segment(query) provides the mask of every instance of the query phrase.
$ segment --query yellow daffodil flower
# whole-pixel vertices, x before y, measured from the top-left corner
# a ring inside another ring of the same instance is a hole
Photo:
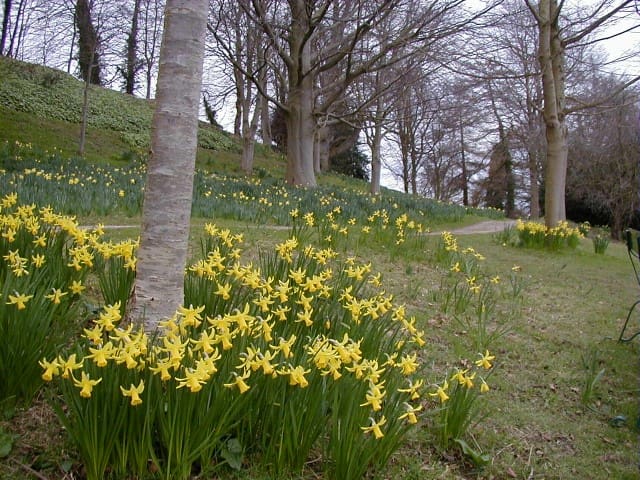
[[[202,318],[200,314],[204,311],[205,307],[204,305],[196,308],[195,309],[191,304],[189,308],[182,306],[178,307],[178,313],[182,316],[181,323],[182,326],[191,326],[197,328],[202,322]]]
[[[50,300],[55,304],[60,304],[61,302],[61,298],[66,295],[67,295],[68,292],[63,292],[63,291],[59,289],[54,288],[51,290],[53,290],[51,294],[44,295],[46,296],[44,297]]]
[[[77,380],[74,376],[73,378],[73,382],[75,386],[81,389],[80,396],[84,398],[90,398],[92,391],[93,387],[102,381],[102,378],[95,380],[91,380],[88,374],[83,371],[81,374],[81,379]]]
[[[36,268],[40,268],[44,265],[46,260],[44,255],[40,254],[37,254],[32,256],[32,263]]]
[[[172,379],[169,369],[173,368],[173,364],[166,359],[160,359],[156,361],[156,366],[150,366],[149,369],[155,374],[159,374],[162,382]]]
[[[216,295],[220,295],[223,299],[224,300],[228,300],[231,296],[230,297],[231,286],[228,282],[223,285],[222,286],[219,282],[217,285],[218,289],[214,292]]]
[[[75,295],[77,295],[81,293],[85,288],[85,286],[83,286],[81,281],[74,280],[69,288],[70,291]]]
[[[8,294],[9,303],[8,301],[6,305],[16,305],[18,310],[22,310],[26,308],[26,304],[34,295],[26,295],[15,292],[15,295]]]
[[[130,388],[126,389],[120,385],[120,389],[124,397],[131,397],[131,402],[130,402],[132,406],[136,406],[142,403],[142,398],[141,400],[140,395],[144,390],[144,380],[140,380],[138,386],[130,385]]]
[[[479,367],[482,367],[487,370],[491,369],[492,367],[491,361],[495,360],[495,356],[491,355],[490,354],[488,350],[486,350],[484,355],[480,354],[478,354],[482,357],[474,363]]]
[[[84,361],[76,361],[76,354],[74,353],[69,356],[66,360],[59,356],[56,361],[60,367],[62,371],[62,378],[67,379],[71,376],[72,372],[82,367]]]
[[[401,360],[397,365],[402,371],[404,375],[408,375],[416,371],[420,364],[417,361],[417,354],[415,353],[410,356],[404,355]]]
[[[449,386],[448,382],[445,380],[443,385],[442,386],[438,386],[436,392],[434,393],[429,393],[429,395],[434,397],[438,397],[441,403],[445,403],[449,398],[449,397],[446,392],[448,390]]]
[[[421,397],[420,390],[422,387],[424,382],[423,380],[419,380],[414,383],[409,379],[409,387],[404,389],[398,389],[398,392],[408,393],[411,400],[416,400]]]
[[[91,358],[98,367],[105,367],[110,359],[113,359],[116,352],[111,340],[102,346],[97,348],[89,347],[90,354],[84,358]]]
[[[383,390],[383,386],[384,382],[377,384],[370,382],[369,388],[365,396],[366,402],[359,406],[365,406],[370,405],[373,411],[377,411],[381,410],[383,398],[386,396],[386,392]]]
[[[227,388],[237,387],[241,395],[250,389],[250,386],[244,381],[250,377],[250,371],[245,371],[245,373],[241,376],[232,371],[232,374],[235,380],[231,383],[222,384]]]
[[[42,379],[46,381],[52,381],[53,377],[59,375],[60,370],[60,366],[56,360],[49,362],[45,359],[42,359],[38,364],[45,370],[42,375]]]
[[[373,433],[375,438],[378,439],[382,438],[384,435],[380,427],[386,423],[386,419],[383,415],[380,420],[376,422],[373,418],[370,418],[370,426],[366,427],[360,427],[366,433]]]
[[[480,387],[480,391],[481,393],[485,393],[489,391],[490,389],[489,385],[486,383],[484,379],[482,379],[482,382]]]
[[[305,370],[303,366],[297,366],[294,368],[289,368],[281,373],[289,375],[289,385],[294,386],[298,385],[301,388],[306,388],[309,384],[305,377],[305,375],[311,371],[309,369]]]
[[[405,409],[406,409],[405,413],[400,416],[399,419],[407,419],[408,424],[417,424],[417,418],[416,413],[422,410],[422,405],[417,406],[419,407],[414,407],[407,403],[404,403]]]

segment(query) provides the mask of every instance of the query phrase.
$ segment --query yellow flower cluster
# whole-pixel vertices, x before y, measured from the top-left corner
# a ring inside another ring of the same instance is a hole
[[[424,332],[417,329],[415,317],[407,318],[404,306],[394,306],[392,297],[380,289],[380,275],[371,275],[371,264],[360,264],[353,258],[346,259],[339,279],[333,272],[329,262],[339,255],[331,249],[300,248],[297,239],[290,239],[276,246],[277,257],[287,268],[281,278],[265,277],[259,268],[239,263],[239,244],[243,238],[208,224],[207,233],[220,241],[205,258],[188,268],[188,274],[212,285],[211,291],[228,305],[228,312],[209,316],[204,305],[180,307],[173,317],[161,322],[161,330],[152,345],[143,330],[120,326],[120,304],[107,305],[92,326],[83,332],[90,345],[82,360],[58,358],[52,361],[42,360],[43,378],[48,381],[58,375],[73,380],[84,398],[89,398],[93,389],[101,380],[79,371],[84,363],[90,361],[99,368],[108,368],[112,363],[137,371],[147,369],[164,384],[197,393],[219,372],[221,361],[232,362],[232,370],[217,381],[225,387],[243,394],[251,390],[256,374],[265,379],[285,379],[289,386],[307,389],[312,378],[327,377],[336,382],[347,375],[366,384],[366,393],[359,405],[380,413],[388,396],[385,375],[393,371],[407,380],[395,394],[406,397],[402,420],[415,424],[420,406],[414,403],[420,399],[422,383],[413,378],[419,367],[417,354],[404,353],[404,346],[411,342],[419,346],[424,345]],[[397,341],[398,352],[387,354],[386,360],[365,357],[361,350],[362,338],[352,338],[343,331],[340,338],[332,338],[334,318],[318,314],[325,302],[336,302],[354,325],[383,321],[398,323],[403,334]],[[130,398],[132,406],[143,403],[144,382],[137,385],[120,385],[121,392]],[[101,255],[118,254],[133,259],[133,245],[111,245],[108,249],[103,244]],[[385,421],[384,416],[362,430],[373,433],[377,438],[385,434],[381,428]],[[376,293],[370,296],[355,292],[353,285],[365,282],[376,287]],[[315,270],[310,273],[296,261],[297,255],[305,255]],[[336,290],[336,282],[350,279],[351,285]],[[240,291],[241,304],[235,306]]]
[[[440,403],[446,403],[450,398],[450,381],[467,389],[472,389],[475,385],[474,381],[477,375],[476,371],[470,373],[470,367],[463,370],[457,368],[451,378],[447,379],[440,385],[435,385],[435,391],[429,393],[430,396],[437,397]],[[487,349],[484,354],[477,354],[481,357],[474,362],[475,366],[489,371],[493,366],[492,362],[495,360],[495,356],[490,354]],[[491,389],[484,378],[480,377],[480,393],[485,393]]]
[[[580,238],[585,237],[578,227],[574,228],[570,227],[567,221],[560,221],[557,226],[550,228],[541,223],[531,221],[525,222],[519,219],[516,223],[516,230],[522,243],[526,246],[535,246],[539,247],[546,246],[559,247],[563,245],[575,246]]]

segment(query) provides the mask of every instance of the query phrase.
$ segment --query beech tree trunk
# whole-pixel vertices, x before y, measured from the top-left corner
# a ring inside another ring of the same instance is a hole
[[[314,138],[315,124],[313,116],[313,95],[311,85],[289,90],[289,111],[285,112],[285,120],[287,128],[287,159],[286,182],[291,185],[316,187],[316,180],[314,170]],[[310,83],[310,77],[302,83]]]
[[[165,11],[165,22],[160,57],[155,109],[152,126],[151,152],[144,198],[141,238],[138,254],[137,272],[133,312],[135,320],[142,321],[149,330],[157,328],[158,322],[173,315],[184,300],[184,272],[187,256],[196,150],[197,146],[198,110],[202,78],[205,35],[208,7],[208,0],[167,0]]]

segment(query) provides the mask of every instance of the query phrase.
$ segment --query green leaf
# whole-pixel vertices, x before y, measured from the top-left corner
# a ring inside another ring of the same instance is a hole
[[[458,439],[454,439],[454,442],[458,444],[461,448],[464,455],[471,459],[473,463],[477,466],[484,466],[488,464],[491,459],[490,455],[481,453],[477,451],[468,445],[464,440]]]
[[[221,455],[227,462],[230,467],[236,470],[240,470],[242,466],[243,454],[243,449],[238,439],[232,438],[227,441],[222,449]]]

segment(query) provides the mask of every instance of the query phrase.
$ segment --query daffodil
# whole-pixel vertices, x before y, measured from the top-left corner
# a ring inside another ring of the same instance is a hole
[[[140,395],[144,390],[144,380],[140,380],[139,385],[135,386],[131,383],[130,388],[126,389],[120,385],[120,389],[124,397],[131,397],[131,402],[130,402],[132,406],[136,406],[142,403],[142,398],[141,400]]]
[[[21,294],[15,291],[15,295],[8,294],[9,303],[8,301],[6,305],[16,305],[18,310],[22,310],[26,308],[26,304],[34,295],[29,295]]]
[[[386,394],[383,388],[384,381],[377,385],[371,382],[369,388],[365,396],[366,402],[359,405],[362,406],[366,406],[370,405],[373,411],[377,411],[381,410],[382,406],[382,402]]]
[[[44,255],[41,254],[37,254],[32,256],[32,264],[37,268],[38,268],[42,267],[45,263],[46,259]]]
[[[401,360],[397,365],[402,371],[404,375],[408,375],[416,371],[420,364],[417,361],[417,354],[415,353],[410,356],[404,355]]]
[[[449,387],[449,383],[445,380],[442,386],[437,386],[437,389],[435,393],[429,393],[429,395],[434,397],[438,397],[441,403],[445,403],[449,398],[448,394],[446,393]]]
[[[200,325],[202,321],[202,317],[200,314],[204,311],[205,307],[204,305],[196,308],[194,308],[191,304],[189,308],[182,306],[178,307],[178,313],[182,316],[181,323],[184,326],[191,326],[196,328]]]
[[[239,375],[232,371],[232,375],[234,378],[233,382],[224,384],[222,385],[227,388],[237,387],[241,395],[250,389],[250,386],[244,381],[250,377],[250,371],[247,370],[243,375]]]
[[[156,366],[150,366],[149,369],[155,374],[159,374],[162,382],[166,381],[172,378],[169,370],[173,368],[173,364],[166,359],[160,359],[156,361]]]
[[[488,350],[486,350],[484,355],[480,354],[478,354],[482,357],[474,363],[479,367],[482,367],[488,370],[492,368],[491,360],[492,362],[495,358],[495,356],[491,355],[490,354]]]
[[[52,381],[53,377],[58,375],[60,371],[60,366],[56,360],[49,362],[45,359],[42,359],[38,364],[45,370],[42,375],[42,379],[46,381]]]
[[[482,382],[480,387],[480,391],[481,393],[485,393],[489,391],[490,389],[489,385],[486,383],[484,379],[482,379]]]
[[[63,292],[63,291],[59,289],[53,288],[51,294],[44,295],[46,296],[44,297],[50,300],[55,304],[60,304],[61,302],[61,298],[66,295],[67,295],[68,292]]]
[[[97,348],[89,347],[90,354],[84,358],[91,358],[98,367],[105,367],[110,359],[114,358],[116,351],[111,341]]]
[[[375,438],[378,439],[384,437],[384,433],[382,431],[380,427],[386,423],[386,419],[383,415],[380,420],[376,421],[372,418],[369,418],[370,422],[370,426],[366,427],[360,427],[366,433],[373,433]]]
[[[95,380],[91,380],[88,374],[84,370],[81,374],[81,379],[77,380],[74,376],[73,378],[73,382],[75,386],[81,389],[80,396],[84,398],[90,398],[92,391],[93,387],[102,381],[102,378]]]
[[[417,423],[417,418],[416,413],[422,410],[422,405],[417,406],[419,407],[414,407],[409,404],[405,402],[404,404],[405,408],[405,413],[400,416],[399,419],[404,419],[406,418],[408,423],[413,424]]]
[[[85,288],[81,281],[75,280],[74,280],[69,288],[69,290],[75,295],[77,295],[83,292]]]
[[[398,388],[398,392],[408,393],[411,400],[415,400],[421,397],[420,390],[424,384],[424,380],[417,380],[414,384],[413,381],[409,380],[409,388],[399,389]]]
[[[286,369],[283,373],[289,375],[289,385],[296,386],[297,384],[301,388],[306,388],[309,384],[306,378],[305,379],[305,375],[311,371],[309,369],[305,370],[303,366],[297,366],[293,368]]]
[[[77,361],[76,358],[76,353],[72,353],[66,360],[62,357],[58,357],[56,361],[60,367],[62,372],[62,378],[68,379],[71,375],[74,370],[81,368],[83,364],[83,360]]]

